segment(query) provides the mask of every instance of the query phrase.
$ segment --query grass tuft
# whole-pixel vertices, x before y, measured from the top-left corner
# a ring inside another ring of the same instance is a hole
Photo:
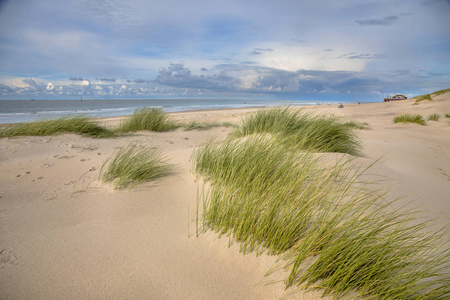
[[[450,87],[449,89],[445,89],[433,92],[432,95],[437,96],[442,95],[440,94],[444,94],[450,92]]]
[[[207,130],[216,127],[231,127],[234,125],[228,122],[223,123],[213,122],[199,122],[193,121],[186,124],[182,125],[185,131],[194,130]]]
[[[421,95],[416,97],[416,101],[415,101],[416,103],[426,100],[432,100],[431,95],[429,94],[424,94],[426,95]]]
[[[235,129],[231,134],[232,138],[241,137],[256,133],[271,133],[282,143],[287,146],[297,149],[314,151],[319,152],[337,152],[341,153],[358,154],[360,147],[360,142],[353,130],[354,124],[345,123],[334,117],[314,116],[289,108],[273,108],[269,109],[261,109],[255,114],[250,116],[243,120],[242,125]]]
[[[132,116],[122,122],[117,130],[119,132],[123,133],[128,132],[132,132],[144,130],[151,131],[167,131],[175,129],[180,126],[174,121],[168,118],[167,114],[161,109],[158,109],[145,107],[140,109],[135,110]]]
[[[352,121],[348,121],[343,124],[351,128],[361,130],[366,130],[370,128],[369,124],[366,122],[361,123],[361,122]]]
[[[279,255],[279,264],[274,266],[268,273],[281,267],[287,271],[286,286],[294,289],[321,290],[324,296],[330,295],[337,299],[352,297],[367,299],[446,299],[450,296],[450,250],[446,248],[443,233],[427,231],[428,222],[420,222],[414,210],[395,210],[395,201],[387,200],[387,191],[375,188],[372,183],[364,180],[367,170],[358,168],[347,155],[330,166],[329,155],[318,155],[281,142],[278,130],[270,131],[267,127],[295,128],[298,121],[297,113],[289,111],[283,112],[285,119],[279,120],[276,116],[280,110],[268,112],[260,113],[253,118],[266,118],[267,122],[246,121],[232,136],[220,143],[208,142],[193,153],[194,172],[207,179],[197,203],[197,216],[201,215],[200,231],[212,230],[240,243],[240,250],[244,253],[252,252]]]
[[[425,126],[426,124],[426,123],[422,116],[418,114],[414,115],[408,114],[403,114],[395,117],[393,120],[394,123],[414,123]]]
[[[450,118],[450,114],[448,113],[446,113],[445,116],[446,118]]]
[[[72,117],[68,117],[51,120],[43,120],[5,126],[0,132],[0,137],[29,136],[41,136],[52,135],[60,133],[73,133],[85,135],[97,138],[106,138],[115,136],[113,132],[99,125],[87,117],[81,116],[76,116]]]
[[[428,118],[429,121],[439,121],[440,117],[440,115],[436,113],[429,115]]]
[[[121,149],[103,162],[98,178],[104,182],[112,182],[115,189],[121,189],[134,186],[141,183],[150,181],[169,175],[175,170],[174,166],[166,162],[161,151],[153,148],[151,149],[140,148],[135,146],[129,146],[126,148]]]
[[[436,91],[430,94],[421,95],[413,98],[417,99],[416,100],[415,103],[417,103],[424,100],[432,100],[432,95],[433,97],[437,96],[450,92],[450,87],[449,89],[445,89]]]

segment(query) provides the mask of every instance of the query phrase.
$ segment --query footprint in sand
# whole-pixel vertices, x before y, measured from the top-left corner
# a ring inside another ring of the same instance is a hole
[[[59,159],[70,159],[76,156],[72,155],[63,155],[65,156],[60,156]]]
[[[16,175],[17,178],[25,176],[30,174],[31,172],[32,171],[27,171],[21,174]]]
[[[445,172],[446,171],[440,168],[438,168],[439,173],[443,175],[445,177],[446,177],[447,180],[450,180],[450,175],[449,175]]]
[[[54,158],[63,159],[70,159],[76,156],[74,155],[65,155],[57,154],[53,156]]]
[[[6,248],[0,251],[0,269],[4,267],[8,264],[14,265],[18,263],[17,258],[12,248]]]

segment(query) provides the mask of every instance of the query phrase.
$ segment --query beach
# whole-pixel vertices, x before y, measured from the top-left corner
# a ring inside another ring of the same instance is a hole
[[[277,256],[241,254],[236,243],[230,247],[226,236],[219,237],[210,231],[196,235],[196,200],[201,185],[192,171],[191,155],[195,148],[212,139],[220,141],[226,137],[232,128],[220,126],[204,130],[177,130],[166,132],[141,132],[110,139],[97,139],[71,134],[37,137],[0,138],[0,299],[277,299],[284,293],[283,270],[265,277],[266,272],[276,262]],[[396,205],[417,207],[422,212],[420,217],[436,219],[430,226],[437,229],[450,224],[450,120],[443,115],[450,113],[450,92],[416,104],[414,99],[385,103],[345,104],[343,108],[333,105],[308,106],[303,109],[313,114],[334,116],[368,124],[369,129],[356,130],[363,143],[362,153],[354,161],[362,166],[371,166],[369,172],[375,180],[383,179],[380,184],[391,190],[389,197],[400,198]],[[98,181],[98,175],[103,162],[119,148],[131,145],[160,148],[170,162],[178,167],[175,173],[158,181],[139,185],[132,189],[114,190],[112,186]],[[241,108],[237,109],[207,110],[170,113],[171,117],[178,121],[216,122],[237,124],[258,108]],[[438,121],[427,121],[427,126],[412,124],[393,124],[393,117],[405,113],[420,114],[426,117],[435,113],[442,115]],[[298,293],[291,297],[295,299],[320,299],[321,292]],[[99,119],[103,125],[113,128],[120,122],[121,117]],[[447,229],[445,236],[450,246],[450,233]]]

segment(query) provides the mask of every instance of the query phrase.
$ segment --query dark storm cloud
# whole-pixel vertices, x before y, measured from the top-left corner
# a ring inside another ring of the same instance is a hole
[[[69,77],[69,80],[76,81],[80,81],[87,80],[81,77]]]
[[[147,80],[139,78],[135,79],[126,79],[126,82],[129,83],[143,84],[144,83],[149,83],[153,82],[151,80]]]
[[[387,26],[391,25],[396,22],[399,18],[400,17],[396,16],[392,15],[394,16],[390,16],[380,19],[374,19],[362,20],[358,20],[354,21],[359,25],[364,26]]]
[[[100,81],[107,82],[116,82],[116,79],[114,78],[99,78]]]
[[[150,81],[142,79],[138,78],[140,79],[136,79],[132,80],[132,82],[137,83],[150,83]]]
[[[388,26],[392,25],[401,19],[402,18],[411,15],[410,13],[400,13],[402,14],[388,16],[383,18],[377,19],[358,20],[354,21],[359,25],[364,26]]]
[[[170,64],[168,68],[161,68],[156,79],[157,83],[180,88],[190,88],[211,90],[220,91],[232,91],[238,82],[238,80],[228,75],[224,72],[214,75],[202,76],[192,74],[191,71],[182,64]]]
[[[342,55],[341,58],[354,59],[367,59],[365,60],[372,59],[378,59],[383,58],[383,55],[378,54],[362,53],[358,54],[353,52],[354,53],[350,53]]]
[[[254,48],[250,53],[250,55],[260,55],[264,53],[265,52],[271,52],[275,51],[271,48]]]
[[[26,78],[28,79],[24,79],[23,82],[28,84],[30,87],[37,88],[38,86],[36,82],[32,79],[30,78]]]
[[[11,87],[7,85],[0,83],[0,94],[7,94],[14,93],[16,90],[16,88]]]
[[[223,65],[219,65],[215,68],[220,74],[205,76],[192,75],[191,71],[182,64],[172,64],[167,68],[161,68],[157,81],[160,84],[170,86],[175,88],[194,89],[200,89],[212,91],[227,91],[239,93],[248,93],[252,94],[259,93],[282,95],[291,95],[306,96],[319,93],[326,94],[346,94],[350,92],[357,94],[371,93],[381,85],[387,84],[377,77],[349,71],[323,71],[307,70],[289,71],[272,68],[229,64]],[[247,74],[253,74],[250,78]]]

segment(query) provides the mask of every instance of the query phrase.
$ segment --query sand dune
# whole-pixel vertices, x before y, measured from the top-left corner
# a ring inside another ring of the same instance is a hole
[[[194,212],[198,185],[191,171],[190,157],[194,149],[211,138],[222,139],[231,129],[219,127],[203,131],[143,132],[114,139],[95,139],[69,134],[46,137],[22,137],[0,140],[0,299],[276,299],[285,291],[282,283],[266,284],[283,278],[281,271],[265,278],[265,273],[275,261],[275,257],[240,254],[236,245],[229,248],[227,238],[218,239],[212,232],[196,236]],[[308,108],[312,113],[333,115],[370,124],[370,129],[357,131],[364,144],[362,156],[356,160],[364,165],[373,164],[372,173],[387,177],[393,188],[391,197],[404,196],[398,205],[410,203],[423,209],[425,218],[436,218],[435,227],[449,225],[450,218],[450,121],[442,116],[450,112],[450,92],[414,106],[414,100],[385,103],[347,105],[340,109],[334,106],[317,106]],[[97,179],[102,162],[118,148],[131,144],[160,148],[180,169],[173,175],[154,183],[144,184],[130,190],[113,190],[111,186],[100,183]],[[172,117],[182,121],[197,121],[238,122],[255,108],[227,110],[174,113]],[[425,117],[438,112],[442,118],[436,122],[428,122],[428,126],[393,124],[392,117],[404,113],[420,113]],[[319,299],[319,293],[298,293],[295,299]],[[113,126],[119,119],[103,119],[104,124]]]

